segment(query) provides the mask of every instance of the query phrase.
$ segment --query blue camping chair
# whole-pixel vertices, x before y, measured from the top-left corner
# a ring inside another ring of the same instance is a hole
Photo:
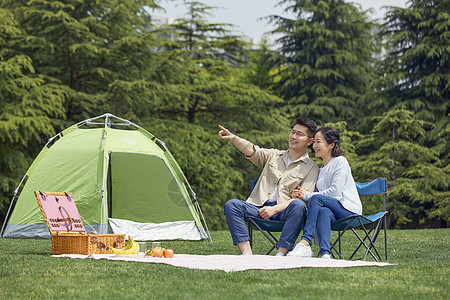
[[[335,242],[331,245],[331,249],[335,251],[338,256],[343,260],[341,245],[341,238],[347,230],[351,230],[355,235],[359,241],[359,243],[356,249],[351,256],[350,259],[354,256],[361,247],[364,246],[366,250],[362,260],[365,260],[369,253],[376,261],[382,260],[376,247],[375,246],[375,242],[384,223],[385,254],[386,262],[388,258],[387,245],[387,231],[386,216],[389,211],[386,211],[387,189],[387,182],[386,178],[379,178],[367,183],[355,183],[360,196],[371,195],[382,195],[383,203],[383,211],[377,213],[369,216],[357,215],[353,215],[336,221],[331,224],[332,231],[338,231],[338,236]],[[360,237],[355,229],[359,227],[362,229],[364,234],[364,238]],[[339,250],[335,249],[337,243]]]
[[[267,239],[273,246],[264,254],[266,255],[270,254],[276,247],[278,250],[278,245],[279,241],[271,232],[281,232],[285,224],[285,221],[266,220],[261,218],[250,217],[245,219],[247,226],[249,234],[250,240],[250,246],[253,247],[253,228],[257,228]],[[249,195],[255,187],[257,180],[255,179],[250,181],[250,190],[248,194]]]

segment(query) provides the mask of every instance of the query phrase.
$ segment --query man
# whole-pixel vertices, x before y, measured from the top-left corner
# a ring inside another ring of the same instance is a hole
[[[266,149],[261,148],[246,140],[239,137],[220,125],[219,138],[230,141],[254,164],[263,170],[252,192],[246,201],[235,199],[229,200],[224,207],[227,223],[235,245],[237,245],[243,255],[251,255],[252,251],[249,241],[249,236],[244,219],[248,217],[255,217],[274,220],[286,221],[279,240],[278,256],[284,256],[292,249],[301,229],[303,217],[306,217],[307,205],[301,200],[291,198],[291,192],[299,187],[313,193],[318,173],[318,166],[309,158],[306,148],[313,143],[313,137],[317,127],[314,121],[304,118],[297,119],[289,136],[289,150]]]

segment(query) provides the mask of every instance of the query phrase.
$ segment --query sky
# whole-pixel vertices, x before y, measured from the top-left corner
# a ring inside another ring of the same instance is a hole
[[[213,16],[207,19],[212,23],[228,23],[237,26],[234,28],[239,33],[254,39],[261,39],[265,33],[274,29],[274,25],[268,24],[266,20],[258,20],[261,18],[273,14],[285,16],[290,16],[283,12],[283,8],[277,6],[278,0],[197,0],[200,2],[210,6],[220,7],[213,11]],[[386,11],[381,6],[393,6],[406,7],[407,0],[348,0],[351,2],[360,4],[363,10],[373,8],[375,12],[371,15],[373,19],[381,19]],[[162,12],[151,13],[158,17],[174,19],[183,17],[186,12],[186,8],[181,4],[183,0],[160,0],[160,5],[166,9],[166,13]]]

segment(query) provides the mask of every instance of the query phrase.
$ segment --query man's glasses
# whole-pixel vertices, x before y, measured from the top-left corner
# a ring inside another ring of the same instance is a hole
[[[295,137],[296,135],[298,138],[309,137],[309,136],[304,133],[300,131],[298,131],[292,130],[290,134],[290,135]]]

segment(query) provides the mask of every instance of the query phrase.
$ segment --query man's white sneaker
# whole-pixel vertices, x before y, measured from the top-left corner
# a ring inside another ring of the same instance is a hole
[[[310,246],[307,246],[300,242],[299,242],[293,250],[287,254],[287,256],[291,256],[308,257],[313,257],[313,251],[312,251]]]
[[[331,259],[331,255],[329,254],[325,254],[320,257],[323,259]]]

